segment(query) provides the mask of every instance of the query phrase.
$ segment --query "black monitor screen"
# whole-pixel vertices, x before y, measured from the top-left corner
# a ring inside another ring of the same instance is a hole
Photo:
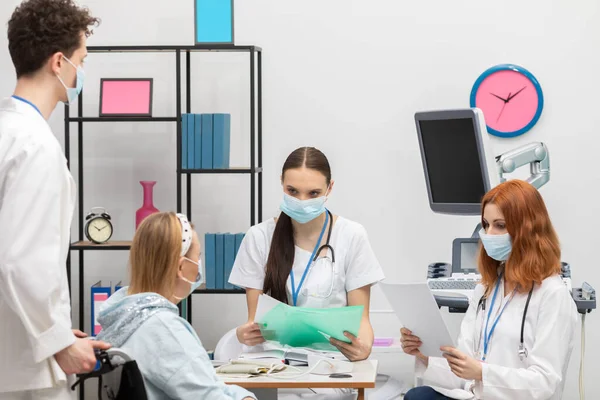
[[[477,270],[477,262],[479,246],[478,242],[467,242],[465,243],[461,243],[461,270]]]
[[[447,203],[478,204],[485,193],[485,188],[473,119],[469,118],[462,118],[458,119],[438,120],[423,120],[419,121],[432,199],[434,203]]]

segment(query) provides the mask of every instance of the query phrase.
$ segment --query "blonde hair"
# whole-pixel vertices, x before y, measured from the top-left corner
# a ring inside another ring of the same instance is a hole
[[[129,260],[130,272],[130,281],[129,294],[153,292],[165,295],[173,293],[176,281],[175,277],[179,263],[182,246],[182,227],[176,214],[172,212],[164,212],[150,215],[140,224],[135,234],[131,248]]]

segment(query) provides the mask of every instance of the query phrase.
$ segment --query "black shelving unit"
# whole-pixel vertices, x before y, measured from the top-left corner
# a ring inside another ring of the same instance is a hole
[[[83,116],[83,92],[79,95],[77,116],[71,116],[69,106],[65,106],[64,130],[65,152],[69,168],[71,157],[70,141],[72,124],[76,124],[76,129],[78,140],[77,151],[78,167],[77,171],[78,203],[78,241],[72,243],[67,259],[67,273],[71,297],[71,251],[77,251],[79,259],[79,288],[78,292],[79,310],[79,329],[84,331],[85,321],[84,294],[85,290],[84,279],[84,251],[121,251],[130,249],[131,241],[110,241],[104,244],[98,245],[85,240],[84,229],[85,224],[83,156],[84,137],[83,132],[84,123],[89,122],[103,123],[108,122],[172,122],[176,123],[177,147],[176,185],[177,195],[176,212],[182,212],[182,181],[185,176],[186,190],[186,214],[192,221],[192,176],[199,174],[244,174],[250,176],[250,227],[262,219],[262,59],[262,48],[255,46],[218,45],[197,45],[195,46],[90,46],[87,53],[170,53],[175,55],[176,61],[176,115],[172,117],[91,117]],[[192,70],[191,55],[195,52],[241,52],[249,54],[250,85],[250,166],[246,168],[216,169],[181,169],[181,155],[182,75],[182,58],[185,54],[186,113],[191,113],[191,88]],[[194,294],[234,294],[245,293],[243,290],[199,289]],[[192,296],[187,301],[187,318],[191,323],[192,311]],[[79,398],[84,400],[84,384],[80,388]]]
[[[178,210],[181,210],[181,195],[182,177],[186,176],[186,209],[187,215],[191,220],[192,210],[192,175],[197,174],[250,174],[250,226],[255,225],[258,217],[258,221],[262,221],[262,188],[263,184],[262,177],[263,168],[262,159],[262,49],[255,46],[239,46],[239,51],[249,52],[250,58],[249,62],[250,76],[250,168],[212,169],[182,169],[181,154],[181,129],[178,128],[177,139],[177,165],[178,169],[177,184],[177,196]],[[191,52],[186,49],[186,113],[191,113],[192,102],[191,97]],[[233,289],[197,289],[191,294],[244,294],[245,290]],[[191,296],[186,304],[187,320],[192,324],[192,303]],[[178,104],[178,115],[182,114]],[[226,49],[231,50],[230,46],[222,46]]]

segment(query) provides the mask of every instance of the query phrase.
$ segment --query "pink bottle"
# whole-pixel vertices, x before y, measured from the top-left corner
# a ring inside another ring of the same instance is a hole
[[[143,198],[144,198],[142,207],[136,211],[136,229],[145,218],[152,214],[160,211],[154,207],[153,202],[153,188],[157,181],[139,181],[143,188]]]

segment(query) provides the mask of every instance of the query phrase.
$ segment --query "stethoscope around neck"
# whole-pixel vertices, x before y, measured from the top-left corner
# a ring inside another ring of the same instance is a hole
[[[316,252],[312,258],[312,263],[315,263],[319,257],[319,256],[323,250],[329,250],[331,253],[331,259],[333,264],[335,264],[335,253],[333,248],[330,244],[331,237],[333,225],[333,218],[332,213],[328,210],[326,210],[327,214],[327,218],[326,219],[324,228],[327,227],[328,219],[332,222],[329,223],[328,232],[326,243],[319,247]]]
[[[298,297],[302,288],[303,284],[308,278],[315,264],[323,250],[331,252],[331,282],[329,290],[327,294],[323,295],[312,294],[308,293],[306,287],[304,292],[307,296],[325,298],[330,298],[333,292],[335,273],[335,253],[333,248],[330,244],[331,234],[332,236],[333,220],[333,214],[328,210],[326,210],[326,218],[318,240],[313,252],[305,269],[297,290],[296,291],[293,272],[290,274],[292,286],[293,305],[296,306]],[[329,223],[327,238],[325,244],[319,246],[328,224]]]
[[[524,344],[524,327],[529,304],[533,293],[534,286],[533,283],[528,295],[523,313],[520,331],[520,343],[518,349],[518,355],[521,361],[528,357],[528,351]],[[508,304],[508,302],[501,308],[495,322],[493,323],[492,330],[487,338],[484,336],[484,342],[486,341],[489,343],[484,344],[484,348],[488,346],[496,324],[500,318],[504,309]],[[487,296],[485,293],[479,300],[476,312],[476,318],[480,308],[484,312],[486,308]],[[492,310],[502,277],[500,274],[496,287],[487,319],[489,321]],[[487,336],[488,333],[484,331],[484,319],[482,315],[482,320],[479,338],[477,346],[479,351],[481,345],[482,333]],[[483,362],[487,356],[487,349],[484,349]],[[512,300],[512,295],[509,301]],[[487,331],[487,324],[485,330]]]

